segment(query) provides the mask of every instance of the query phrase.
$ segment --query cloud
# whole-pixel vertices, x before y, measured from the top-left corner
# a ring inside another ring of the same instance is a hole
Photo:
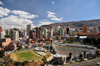
[[[56,17],[54,12],[47,11],[48,15],[47,17],[52,18],[50,19],[56,21],[60,21],[64,18],[63,17],[59,18]]]
[[[54,4],[54,2],[51,3]]]
[[[19,15],[19,17],[23,18],[27,18],[32,19],[36,17],[38,17],[38,15]]]
[[[53,15],[56,13],[48,11],[47,10],[48,16],[46,16],[50,18],[51,17],[57,17]]]
[[[32,19],[36,17],[38,17],[38,15],[34,15],[24,11],[18,10],[14,10],[10,12],[16,15],[20,15],[18,16],[22,18],[27,18]]]
[[[10,16],[3,18],[0,19],[0,24],[1,22],[0,26],[4,27],[2,28],[4,29],[17,28],[25,29],[27,27],[25,26],[29,24],[34,22],[30,21],[32,20],[20,18],[19,17],[14,15],[10,15]],[[33,26],[34,28],[34,25]]]
[[[26,15],[30,13],[19,10],[14,10],[10,12],[16,15]]]
[[[0,0],[0,5],[5,5],[1,2]]]
[[[8,16],[8,13],[10,13],[10,10],[6,8],[0,7],[0,17],[7,16]]]
[[[56,21],[60,21],[64,18],[62,17],[60,18],[52,18],[50,19]]]
[[[40,23],[39,26],[46,25],[53,23],[54,22],[47,21],[47,19],[45,19],[38,22]]]

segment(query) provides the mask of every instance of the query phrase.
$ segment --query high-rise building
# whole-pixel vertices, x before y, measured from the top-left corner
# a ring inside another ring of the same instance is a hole
[[[51,33],[51,37],[53,37],[53,29],[52,27],[50,31]]]
[[[87,33],[87,26],[85,25],[82,26],[82,31],[83,33]]]
[[[10,30],[8,29],[6,34],[9,35],[10,35]]]
[[[64,31],[64,34],[66,34],[66,26],[63,27]]]
[[[14,29],[9,29],[8,31],[8,35],[9,35],[12,40],[13,38],[14,32],[17,31],[18,31],[19,34],[19,29],[17,28],[12,28]]]
[[[23,32],[24,37],[28,35],[27,34],[25,30],[24,29],[24,34]]]
[[[32,25],[30,24],[28,25],[27,26],[27,36],[29,36],[29,31],[32,30]]]
[[[48,32],[48,38],[53,37],[53,28],[51,28]]]
[[[5,38],[6,33],[3,29],[3,38]]]
[[[60,31],[60,35],[63,36],[64,34],[64,29],[61,28]]]
[[[0,39],[3,39],[4,38],[3,33],[4,32],[0,32]]]
[[[44,34],[47,39],[47,29],[45,27],[44,32]]]
[[[58,30],[60,26],[53,26],[53,30],[54,34],[57,34],[58,32]]]
[[[13,31],[13,39],[18,41],[19,39],[19,32],[17,31]]]
[[[66,28],[67,34],[69,34],[69,28]]]
[[[100,34],[100,26],[98,26],[98,31]]]
[[[39,27],[36,31],[36,38],[41,38],[41,30],[40,32]]]
[[[20,31],[19,32],[19,36],[23,36],[23,30],[22,30]]]
[[[29,33],[29,37],[30,39],[34,39],[35,41],[36,37],[36,34],[32,29]]]
[[[13,37],[13,29],[10,29],[9,31],[9,35],[12,40]]]
[[[74,29],[70,29],[70,35],[74,35],[73,34]]]

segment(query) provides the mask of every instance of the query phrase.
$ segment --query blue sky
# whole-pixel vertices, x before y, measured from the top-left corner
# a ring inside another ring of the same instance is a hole
[[[4,29],[15,28],[13,27],[18,28],[24,29],[25,27],[26,29],[26,25],[30,23],[34,24],[33,25],[33,27],[38,26],[54,23],[65,22],[74,21],[87,20],[96,19],[100,19],[100,0],[0,0],[0,24],[1,22],[0,26],[4,27],[2,28]]]

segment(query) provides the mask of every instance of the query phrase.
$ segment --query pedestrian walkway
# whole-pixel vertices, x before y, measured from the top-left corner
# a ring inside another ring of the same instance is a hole
[[[85,65],[89,63],[100,61],[100,58],[96,58],[96,59],[86,61],[79,63],[71,65],[69,66],[76,66]]]

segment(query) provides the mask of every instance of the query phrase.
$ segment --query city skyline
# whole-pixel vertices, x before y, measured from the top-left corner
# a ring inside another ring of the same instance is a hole
[[[10,1],[6,0],[0,0],[0,24],[1,22],[0,26],[4,27],[2,28],[4,29],[9,28],[7,29],[11,28],[15,28],[13,27],[18,28],[25,29],[27,24],[33,23],[33,27],[49,24],[54,23],[64,22],[75,21],[88,20],[95,19],[99,19],[100,15],[99,10],[100,12],[99,6],[100,4],[99,0],[87,0],[89,1],[85,0],[84,1],[74,0],[76,1],[69,0],[71,1],[67,0],[68,1],[64,0],[42,0],[44,1],[36,0],[29,0],[31,1],[24,0],[24,2],[21,0],[8,0]]]

